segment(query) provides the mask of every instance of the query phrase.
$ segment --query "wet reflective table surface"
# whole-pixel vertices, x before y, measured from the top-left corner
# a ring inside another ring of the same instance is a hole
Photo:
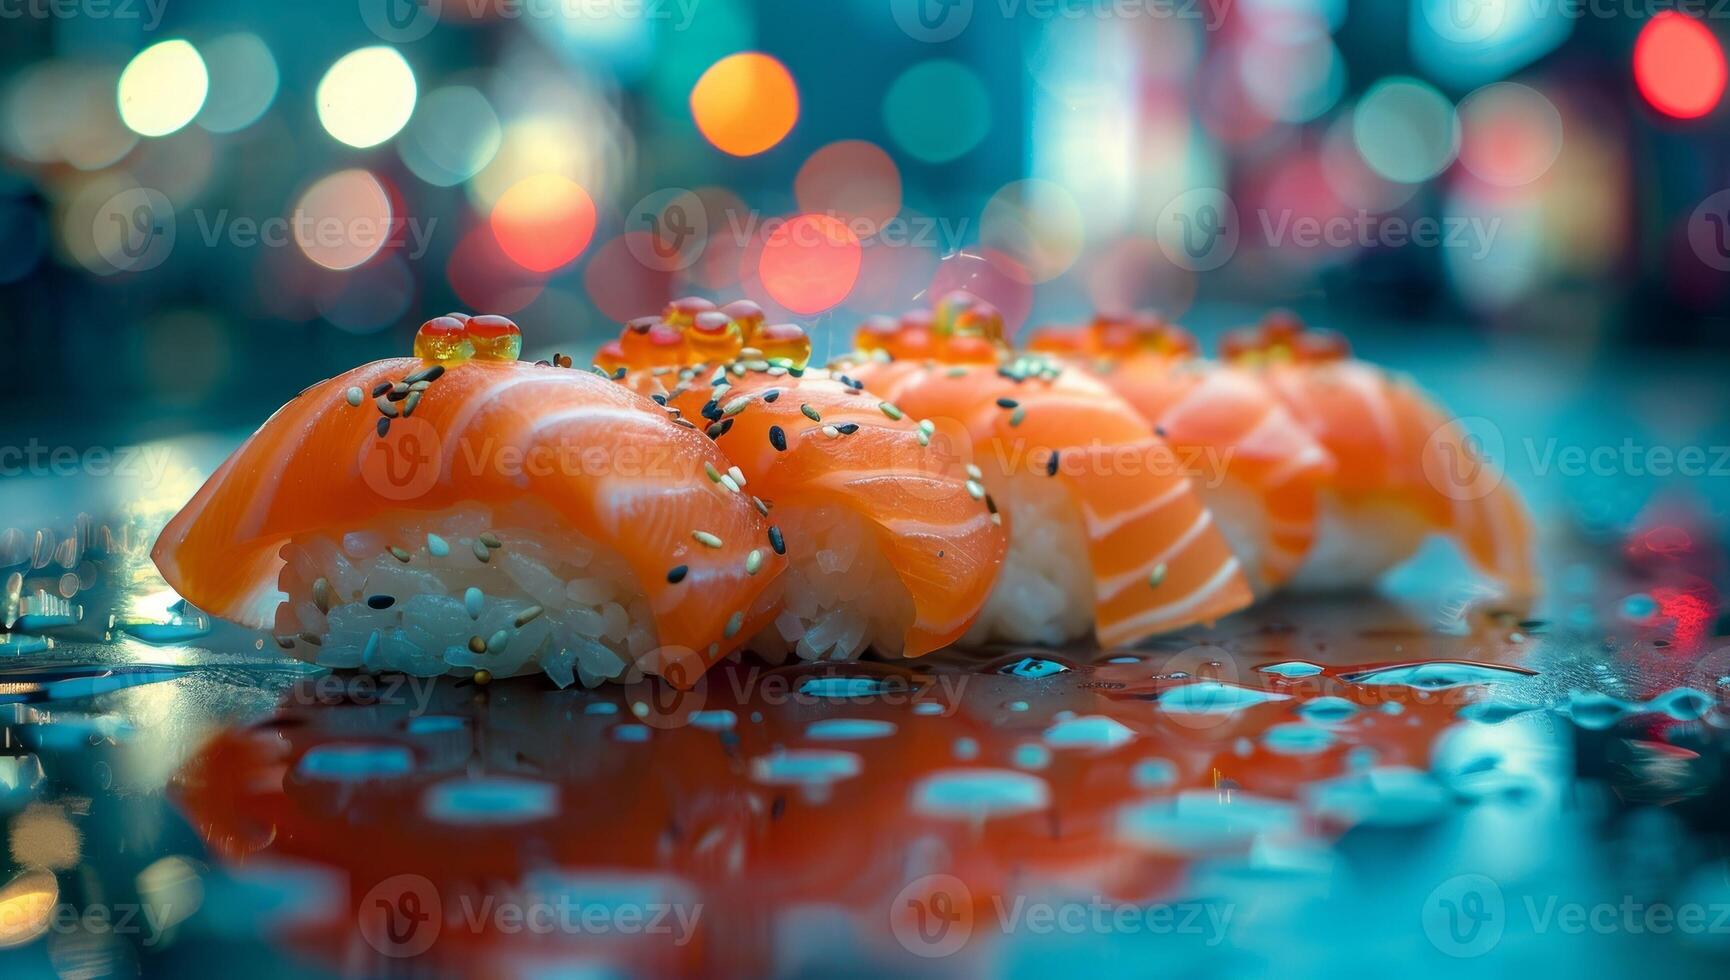
[[[877,975],[888,969],[920,975],[1340,976],[1386,971],[1521,976],[1560,971],[1721,977],[1730,958],[1730,813],[1724,750],[1730,723],[1730,624],[1721,610],[1723,493],[1707,480],[1612,519],[1600,492],[1538,485],[1549,590],[1533,608],[1505,608],[1442,551],[1426,552],[1379,595],[1279,600],[1216,625],[1131,650],[1019,650],[843,665],[725,663],[690,693],[656,685],[560,690],[542,678],[473,683],[333,673],[281,659],[255,634],[206,620],[167,592],[145,557],[152,522],[231,439],[180,441],[150,487],[126,488],[115,520],[0,536],[8,631],[0,634],[0,810],[7,840],[0,894],[0,972],[7,976],[198,975]],[[1581,445],[1610,444],[1614,429],[1573,436]]]

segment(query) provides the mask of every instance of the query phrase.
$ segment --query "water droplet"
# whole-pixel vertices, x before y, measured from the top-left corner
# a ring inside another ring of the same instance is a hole
[[[1634,711],[1636,706],[1628,701],[1598,692],[1582,691],[1571,691],[1567,704],[1557,711],[1572,720],[1575,725],[1588,730],[1602,730],[1610,727]]]
[[[822,676],[805,678],[799,683],[799,693],[812,697],[839,699],[872,697],[888,693],[893,688],[885,679],[872,677],[852,677]]]
[[[1161,851],[1187,853],[1240,847],[1262,836],[1290,834],[1297,828],[1297,809],[1290,803],[1238,792],[1225,796],[1210,790],[1193,790],[1180,793],[1172,798],[1127,806],[1118,814],[1117,835],[1132,842]]]
[[[306,778],[330,781],[358,781],[393,778],[407,774],[413,770],[413,753],[405,746],[377,743],[329,743],[313,747],[302,756],[296,768]]]
[[[1264,733],[1263,741],[1270,751],[1284,755],[1304,755],[1317,753],[1325,750],[1336,743],[1337,737],[1328,729],[1301,722],[1277,724]]]
[[[751,778],[758,782],[770,785],[822,786],[856,776],[863,770],[861,757],[851,752],[807,749],[778,750],[752,759],[750,763]]]
[[[455,824],[514,824],[550,818],[558,812],[557,788],[550,783],[511,777],[476,777],[450,780],[431,787],[424,798],[424,811],[429,818]]]
[[[864,740],[888,737],[896,731],[897,727],[893,722],[876,719],[861,719],[835,718],[816,721],[808,726],[805,734],[807,738],[820,741],[835,741]]]
[[[1534,675],[1532,671],[1507,666],[1453,661],[1434,661],[1418,663],[1392,665],[1341,675],[1343,680],[1360,685],[1401,686],[1433,691],[1478,684],[1487,684],[1524,678]]]
[[[993,769],[955,769],[938,771],[922,779],[915,787],[913,794],[913,809],[928,816],[979,820],[1040,810],[1049,806],[1049,787],[1042,778],[1013,770]]]
[[[1255,668],[1259,671],[1286,678],[1300,678],[1314,676],[1322,673],[1323,668],[1315,664],[1302,661],[1288,661],[1280,663],[1265,665]]]
[[[1033,657],[1024,657],[997,669],[999,674],[1029,678],[1044,678],[1070,671],[1069,667],[1057,661]]]
[[[733,711],[726,709],[697,710],[689,716],[689,723],[695,727],[713,731],[729,730],[735,727],[737,723],[737,716]]]
[[[1139,760],[1132,769],[1132,781],[1137,788],[1149,790],[1168,788],[1176,783],[1179,774],[1174,763],[1162,758]]]
[[[1101,715],[1091,715],[1066,718],[1049,727],[1044,734],[1045,743],[1054,748],[1067,748],[1109,750],[1128,743],[1135,738],[1135,733],[1116,719]]]
[[[1290,700],[1289,695],[1253,689],[1211,681],[1200,681],[1167,689],[1159,698],[1159,706],[1162,711],[1173,714],[1222,714],[1236,712],[1255,705],[1273,701]]]
[[[1345,722],[1361,710],[1357,704],[1345,698],[1334,696],[1322,696],[1311,699],[1297,708],[1298,713],[1311,721],[1322,724],[1335,724]]]
[[[1665,714],[1678,720],[1695,720],[1703,717],[1714,709],[1716,702],[1715,697],[1689,687],[1680,687],[1665,692],[1651,699],[1647,704],[1647,709]]]
[[[1304,794],[1318,814],[1353,825],[1408,826],[1429,822],[1440,816],[1450,804],[1449,796],[1444,787],[1428,774],[1408,767],[1378,767],[1315,784]]]
[[[1028,742],[1017,745],[1012,754],[1013,764],[1019,768],[1031,770],[1040,770],[1046,768],[1051,762],[1051,752],[1044,744]]]

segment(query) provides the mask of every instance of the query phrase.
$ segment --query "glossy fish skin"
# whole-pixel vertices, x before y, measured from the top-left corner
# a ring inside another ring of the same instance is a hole
[[[1454,538],[1473,565],[1517,595],[1530,595],[1540,586],[1533,553],[1534,532],[1529,514],[1515,487],[1473,447],[1466,430],[1413,382],[1359,360],[1269,365],[1260,374],[1337,462],[1337,475],[1330,486],[1345,514],[1394,509],[1411,513],[1428,530]]]
[[[1166,363],[1155,357],[1135,357],[1113,364],[1099,378],[1139,411],[1182,456],[1192,459],[1205,500],[1236,491],[1261,511],[1236,534],[1256,539],[1243,550],[1257,555],[1252,574],[1260,592],[1273,592],[1296,572],[1313,543],[1317,529],[1320,493],[1336,473],[1333,459],[1259,380],[1244,372],[1210,362],[1189,359]]]
[[[381,414],[369,399],[354,407],[344,395],[352,386],[366,393],[434,366],[431,360],[400,358],[373,362],[307,389],[277,412],[235,452],[167,525],[152,554],[168,583],[200,609],[250,626],[265,627],[276,598],[281,545],[297,534],[323,533],[336,538],[355,530],[391,531],[391,512],[437,513],[471,501],[490,503],[532,497],[551,507],[570,528],[626,560],[650,604],[660,648],[640,668],[686,685],[750,634],[744,629],[726,629],[733,614],[757,615],[752,603],[784,565],[774,556],[757,576],[745,572],[745,555],[766,542],[766,524],[746,499],[708,481],[702,463],[727,464],[705,436],[675,424],[663,409],[592,373],[510,360],[465,360],[444,364],[445,370],[422,394],[411,418],[394,418],[382,439],[376,430]],[[418,453],[423,467],[437,464],[436,475],[416,480],[409,494],[368,471],[370,453],[401,461]],[[711,549],[692,537],[697,529],[716,535],[723,545]],[[668,570],[681,564],[690,570],[678,584],[667,582]]]
[[[1006,548],[1006,534],[983,502],[969,495],[961,468],[948,465],[935,448],[920,444],[915,420],[892,405],[886,410],[877,394],[844,383],[816,369],[798,376],[746,370],[720,391],[700,380],[675,387],[670,403],[686,417],[705,425],[704,408],[731,423],[715,443],[748,479],[746,490],[773,505],[839,506],[876,525],[878,545],[914,603],[914,620],[906,634],[902,656],[919,656],[957,641],[978,616],[995,580]],[[801,542],[789,539],[787,549],[796,554]],[[778,430],[780,450],[770,430]]]
[[[1081,371],[1053,363],[1027,373],[990,364],[940,364],[908,360],[865,359],[843,370],[914,417],[933,420],[940,430],[955,429],[970,443],[972,459],[991,477],[1020,472],[1047,474],[1053,449],[1060,463],[1048,478],[1062,480],[1081,511],[1094,579],[1096,635],[1103,646],[1130,644],[1159,633],[1217,619],[1248,605],[1254,597],[1234,555],[1198,496],[1176,455],[1127,404]]]

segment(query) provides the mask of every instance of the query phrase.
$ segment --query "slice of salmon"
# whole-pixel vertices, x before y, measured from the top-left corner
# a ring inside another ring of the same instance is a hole
[[[988,486],[1020,473],[1061,481],[1080,512],[1093,579],[1095,633],[1103,645],[1122,645],[1192,624],[1212,621],[1248,605],[1254,597],[1237,561],[1173,451],[1130,406],[1078,370],[1042,359],[1000,367],[993,363],[949,364],[876,358],[863,360],[843,369],[913,417],[932,421],[939,430],[958,432],[968,445],[961,454],[977,461]]]
[[[295,536],[320,533],[336,538],[356,529],[389,533],[394,518],[445,511],[468,502],[500,503],[529,498],[545,505],[572,529],[626,561],[651,608],[659,647],[640,668],[686,685],[751,634],[739,621],[784,564],[774,555],[757,575],[746,572],[746,554],[767,544],[767,525],[746,498],[709,481],[704,464],[725,468],[728,462],[704,435],[678,424],[657,405],[588,372],[505,360],[454,360],[420,397],[411,417],[393,419],[382,438],[376,428],[382,416],[367,397],[354,407],[347,397],[353,387],[364,394],[435,365],[431,360],[401,358],[373,362],[307,389],[273,415],[226,461],[165,528],[152,554],[168,584],[201,609],[250,626],[265,627],[277,599],[282,546]],[[675,584],[668,572],[680,565],[688,570]]]
[[[916,657],[955,642],[977,618],[995,581],[1006,547],[1006,533],[982,501],[969,494],[964,473],[944,461],[920,434],[914,420],[868,391],[813,370],[798,377],[747,369],[721,390],[708,384],[708,375],[674,388],[670,403],[687,418],[706,426],[721,422],[715,442],[747,479],[747,490],[777,509],[834,507],[855,514],[875,530],[875,542],[912,602],[914,613],[899,653]],[[795,538],[785,542],[790,555],[798,556],[804,544]]]
[[[1351,357],[1344,343],[1277,318],[1250,335],[1229,342],[1228,355],[1243,363],[1245,350],[1262,356],[1246,358],[1252,369],[1286,405],[1337,463],[1330,488],[1348,522],[1355,515],[1409,514],[1424,529],[1452,537],[1476,568],[1523,596],[1538,588],[1532,520],[1517,490],[1466,427],[1409,379]],[[1281,351],[1280,357],[1266,358],[1267,350]]]

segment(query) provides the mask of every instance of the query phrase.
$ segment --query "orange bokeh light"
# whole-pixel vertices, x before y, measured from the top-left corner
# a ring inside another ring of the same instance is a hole
[[[1726,87],[1727,69],[1725,54],[1711,31],[1699,21],[1674,11],[1657,14],[1642,30],[1635,44],[1634,69],[1636,82],[1645,99],[1661,112],[1676,118],[1691,119],[1705,115],[1717,105]]]
[[[826,145],[811,155],[800,168],[795,179],[795,194],[800,211],[832,214],[845,220],[863,222],[874,228],[888,222],[900,211],[902,203],[902,181],[897,167],[887,152],[871,142],[860,140],[843,140]]]
[[[800,214],[777,227],[766,237],[758,263],[758,273],[764,288],[777,303],[796,313],[810,315],[829,309],[844,300],[857,282],[862,262],[862,248],[857,238],[844,222],[824,214]]]
[[[748,156],[764,152],[781,141],[793,127],[799,115],[799,96],[792,75],[778,60],[766,54],[747,52],[724,57],[705,71],[691,91],[690,104],[695,123],[704,136],[719,149],[736,156]]]
[[[596,227],[596,210],[593,200],[580,185],[561,175],[545,174],[523,179],[510,187],[499,199],[491,212],[490,225],[501,250],[523,268],[537,272],[549,272],[572,261],[588,246]]]

